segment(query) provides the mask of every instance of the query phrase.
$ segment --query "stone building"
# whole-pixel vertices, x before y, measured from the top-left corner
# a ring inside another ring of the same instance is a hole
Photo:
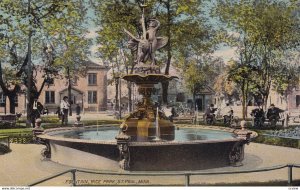
[[[78,75],[75,80],[72,81],[71,95],[72,105],[72,110],[75,111],[76,104],[78,104],[83,112],[92,112],[103,111],[107,109],[107,74],[108,68],[104,66],[95,63],[89,60],[86,65],[87,65],[87,71],[85,76]],[[45,107],[47,107],[50,113],[53,112],[55,113],[60,104],[61,101],[64,96],[68,96],[68,83],[67,79],[64,78],[60,79],[54,79],[53,84],[44,87],[38,100]],[[20,93],[16,99],[17,107],[16,112],[26,113],[26,93]],[[0,113],[4,113],[6,107],[7,114],[9,111],[9,99],[4,97],[2,92],[0,92]],[[38,89],[42,84],[42,72],[39,72],[40,69],[38,69],[37,76],[37,83]]]

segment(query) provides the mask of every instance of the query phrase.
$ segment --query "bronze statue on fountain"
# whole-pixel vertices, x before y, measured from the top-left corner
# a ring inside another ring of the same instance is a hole
[[[155,90],[154,85],[159,83],[177,78],[176,76],[172,76],[160,74],[160,69],[155,58],[155,51],[165,46],[168,42],[168,37],[156,37],[161,23],[156,19],[150,19],[147,30],[144,15],[142,13],[141,23],[143,31],[143,35],[139,37],[136,37],[124,28],[124,31],[129,37],[128,47],[136,53],[135,67],[134,74],[124,75],[122,77],[123,79],[137,84],[139,88],[138,91],[143,97],[142,102],[138,103],[137,109],[126,117],[124,122],[121,125],[122,134],[128,135],[141,141],[145,140],[146,141],[154,139],[154,137],[158,137],[163,140],[174,140],[174,130],[175,128],[173,124],[165,115],[163,111],[159,110],[151,101],[151,96]]]

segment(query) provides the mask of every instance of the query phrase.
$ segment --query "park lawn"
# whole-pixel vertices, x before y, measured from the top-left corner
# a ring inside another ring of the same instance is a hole
[[[11,143],[20,143],[25,144],[31,141],[32,139],[32,129],[30,128],[17,128],[15,129],[0,129],[0,136],[8,136]]]
[[[32,129],[30,128],[16,128],[14,129],[0,129],[0,135],[14,134],[27,133],[31,133],[32,131]]]
[[[22,127],[18,128],[8,129],[0,129],[0,136],[9,136],[20,135],[24,135],[31,134],[32,132],[32,128],[26,128],[24,121],[16,124]],[[120,124],[123,122],[120,120],[83,120],[82,122],[85,126],[94,125],[104,125],[106,126],[112,124],[110,125],[115,126]],[[49,123],[43,123],[42,121],[42,126],[44,129],[48,129],[60,127],[61,125],[61,123],[59,121],[55,122],[53,121]],[[68,127],[72,127],[74,123],[70,123],[66,126]]]

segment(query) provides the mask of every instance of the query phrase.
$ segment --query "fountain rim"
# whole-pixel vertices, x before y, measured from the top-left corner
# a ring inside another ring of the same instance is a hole
[[[48,140],[59,141],[78,143],[94,144],[109,145],[117,145],[117,141],[113,140],[95,140],[81,139],[77,139],[61,137],[57,137],[49,134],[49,133],[57,131],[72,131],[86,129],[97,128],[95,127],[97,126],[93,125],[92,126],[76,127],[59,127],[61,128],[48,129],[43,132],[43,134],[36,136],[39,138]],[[233,142],[244,141],[244,139],[238,138],[229,138],[231,139],[213,140],[203,140],[181,141],[158,141],[138,142],[132,141],[128,142],[129,146],[170,146],[174,145],[203,144],[209,144],[227,142]],[[232,129],[224,127],[218,126],[207,126],[187,127],[186,125],[182,124],[184,126],[177,125],[177,127],[184,128],[196,128],[213,130],[218,131],[222,131],[229,132],[235,134],[237,134],[235,133],[242,130],[238,129]],[[258,136],[258,134],[254,131],[249,131],[252,132],[250,139],[252,139]],[[106,124],[104,125],[100,125],[100,127],[104,127],[109,125]],[[116,124],[112,124],[108,126],[112,126],[116,127]]]

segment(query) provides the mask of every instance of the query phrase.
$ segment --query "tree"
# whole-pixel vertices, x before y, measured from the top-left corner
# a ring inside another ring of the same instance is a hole
[[[85,76],[88,62],[88,56],[90,53],[89,47],[90,47],[92,41],[84,36],[88,32],[86,27],[83,25],[86,12],[82,9],[80,14],[71,12],[64,18],[51,21],[54,23],[45,23],[48,31],[52,34],[51,39],[51,45],[50,45],[53,49],[55,57],[52,67],[59,69],[63,69],[65,78],[67,79],[68,92],[69,102],[71,106],[73,103],[71,97],[71,93],[72,83],[77,80],[78,76]],[[72,4],[70,8],[72,12],[76,10],[76,4]],[[72,114],[72,108],[69,111],[70,117]],[[64,26],[62,27],[56,27],[58,26]]]
[[[15,57],[14,47],[9,47],[9,42],[8,44],[9,38],[5,37],[7,36],[2,35],[1,39],[1,47],[0,60],[1,58],[0,65],[0,86],[2,90],[4,96],[9,98],[10,106],[10,113],[13,114],[15,113],[15,99],[17,95],[18,92],[20,92],[21,86],[21,82],[16,76],[16,70],[18,69],[15,62],[17,62],[18,57]],[[12,67],[5,67],[3,70],[3,63],[4,61],[9,60],[9,56],[13,61],[12,62]]]
[[[205,19],[201,17],[200,1],[180,1],[180,2],[172,0],[150,0],[146,2],[147,6],[144,11],[146,23],[152,18],[158,19],[161,23],[160,32],[159,36],[164,36],[168,37],[168,43],[165,48],[162,48],[162,53],[157,54],[157,62],[159,66],[165,66],[163,74],[169,75],[169,72],[172,59],[174,60],[179,59],[178,55],[188,51],[190,55],[194,53],[192,51],[199,53],[211,51],[212,44],[211,36],[213,36],[213,32],[209,25],[205,23]],[[123,52],[127,52],[125,57],[127,57],[127,63],[129,63],[129,69],[125,69],[131,73],[134,67],[133,60],[136,59],[132,53],[127,51],[124,45],[127,43],[128,39],[126,35],[124,35],[123,28],[130,30],[134,34],[140,36],[142,35],[142,29],[139,21],[141,17],[142,9],[139,5],[145,3],[141,0],[119,0],[115,1],[101,1],[101,3],[95,5],[98,20],[101,27],[99,31],[99,41],[101,45],[100,49],[101,54],[116,52],[119,47]],[[163,102],[167,103],[167,97],[168,82],[162,83],[163,89]],[[114,56],[118,56],[117,52],[114,55]],[[127,68],[125,61],[125,68]],[[166,51],[166,57],[164,54]]]
[[[228,68],[226,72],[227,72],[227,77],[226,81],[229,83],[233,83],[239,90],[241,94],[242,106],[242,116],[244,120],[247,116],[247,104],[248,98],[250,93],[254,91],[253,80],[255,77],[254,69],[249,63],[245,62],[238,62],[231,60]]]
[[[62,28],[67,28],[72,29],[73,24],[83,21],[77,18],[84,16],[84,4],[79,0],[74,0],[70,1],[64,0],[46,0],[42,2],[37,0],[29,0],[27,1],[17,1],[19,2],[3,1],[0,2],[0,12],[3,13],[5,22],[3,26],[2,34],[11,40],[6,44],[9,45],[14,44],[14,55],[12,59],[19,69],[16,76],[21,78],[23,83],[27,88],[27,123],[29,126],[31,122],[34,126],[34,118],[32,113],[34,100],[38,98],[42,90],[51,77],[51,75],[54,75],[58,72],[52,68],[55,58],[55,49],[52,45],[49,49],[45,44],[51,41],[51,38],[56,38],[59,34],[55,32],[60,30]],[[40,65],[44,62],[46,65],[44,70],[44,78],[41,87],[37,87],[34,72],[39,67],[32,64]],[[45,60],[40,59],[42,54],[49,59]]]
[[[115,84],[116,90],[116,109],[118,109],[119,101],[119,78],[123,73],[132,74],[134,70],[135,63],[134,62],[135,58],[135,54],[130,49],[126,47],[128,42],[128,37],[124,32],[124,28],[129,30],[136,34],[141,34],[142,30],[141,30],[139,21],[141,12],[138,2],[140,1],[128,1],[118,0],[116,1],[102,0],[100,1],[95,1],[94,4],[96,15],[96,22],[100,27],[98,34],[97,41],[100,45],[99,50],[99,55],[105,62],[110,64],[113,72],[111,77],[116,78],[111,82]],[[132,97],[131,84],[128,80],[127,84],[129,103],[129,110],[132,111]]]
[[[229,30],[239,33],[238,42],[241,48],[238,49],[240,56],[240,62],[245,64],[248,68],[251,64],[256,72],[254,83],[255,83],[255,88],[262,98],[265,106],[267,106],[268,97],[273,83],[281,77],[274,77],[282,74],[276,69],[280,65],[279,58],[285,54],[281,52],[289,50],[296,50],[299,46],[299,37],[300,33],[299,28],[299,16],[296,15],[297,7],[296,1],[275,1],[269,0],[257,1],[253,0],[245,1],[238,1],[240,0],[230,1],[219,1],[214,11],[214,15],[218,17],[226,25]]]
[[[273,79],[272,84],[272,88],[278,93],[284,97],[287,102],[287,97],[293,90],[293,89],[299,85],[299,75],[300,69],[299,65],[295,64],[292,63],[298,60],[295,60],[295,56],[296,58],[298,53],[299,56],[299,52],[297,53],[286,52],[285,54],[286,54],[284,58],[280,59],[276,69],[277,71],[274,76]]]
[[[182,73],[186,88],[193,96],[193,102],[195,105],[195,100],[196,94],[198,91],[206,86],[212,86],[215,81],[215,79],[220,73],[221,68],[219,66],[221,65],[217,64],[221,60],[214,60],[212,57],[208,56],[200,60],[194,59],[189,59],[188,62],[190,64],[185,64],[184,61],[179,65],[180,68],[186,72]],[[214,65],[218,65],[218,69],[216,66]]]
[[[220,97],[220,96],[224,95],[226,101],[227,100],[230,102],[232,102],[232,98],[236,98],[239,93],[239,89],[237,88],[238,86],[233,82],[229,80],[228,72],[229,68],[227,67],[225,67],[222,73],[217,76],[213,86],[213,88],[216,93],[216,95]]]
[[[172,59],[176,60],[180,56],[188,54],[191,55],[195,54],[199,56],[204,52],[206,53],[212,50],[211,48],[214,46],[212,36],[214,36],[214,32],[211,27],[203,16],[203,13],[201,9],[202,4],[201,1],[194,1],[196,0],[188,1],[162,0],[155,1],[150,1],[154,3],[153,4],[152,14],[160,20],[162,25],[161,30],[161,34],[165,35],[169,40],[166,48],[167,55],[166,59],[160,61],[166,64],[164,74],[169,75],[170,68]],[[166,103],[168,102],[168,82],[164,82],[162,85],[163,89],[163,102]]]

